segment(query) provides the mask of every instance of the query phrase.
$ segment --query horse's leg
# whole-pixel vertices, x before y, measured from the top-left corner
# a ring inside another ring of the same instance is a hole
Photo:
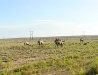
[[[61,44],[61,48],[63,46],[62,42]]]

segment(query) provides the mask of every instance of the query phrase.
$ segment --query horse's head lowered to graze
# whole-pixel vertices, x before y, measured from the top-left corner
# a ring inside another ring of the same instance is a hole
[[[44,45],[44,41],[40,39],[37,41],[38,45],[43,47]]]
[[[24,45],[30,45],[29,42],[24,42]]]
[[[55,41],[54,41],[57,47],[60,46],[61,46],[62,48],[63,44],[64,41],[60,39],[55,39]]]

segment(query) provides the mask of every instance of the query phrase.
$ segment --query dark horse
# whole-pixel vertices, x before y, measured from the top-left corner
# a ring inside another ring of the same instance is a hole
[[[60,46],[61,46],[62,48],[63,44],[64,41],[60,39],[55,39],[55,41],[54,41],[57,47]]]

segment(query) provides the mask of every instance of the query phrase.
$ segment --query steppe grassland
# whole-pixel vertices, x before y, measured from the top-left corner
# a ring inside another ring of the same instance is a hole
[[[70,75],[96,75],[98,72],[98,37],[96,36],[82,36],[84,39],[84,43],[80,43],[79,38],[80,40],[81,36],[74,36],[72,37],[55,37],[37,38],[31,39],[27,38],[7,39],[1,39],[0,42],[0,74],[3,75],[50,75]],[[61,38],[64,40],[65,40],[63,47],[55,48],[54,39],[57,38]],[[45,47],[43,48],[42,48],[37,45],[37,40],[39,39],[43,39],[45,43]],[[24,46],[24,42],[27,41],[29,42],[31,46]]]

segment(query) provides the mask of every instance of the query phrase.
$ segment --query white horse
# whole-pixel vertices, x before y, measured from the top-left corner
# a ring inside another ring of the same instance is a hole
[[[30,45],[29,42],[24,42],[24,45]]]
[[[37,41],[37,42],[39,46],[45,47],[44,46],[44,41],[40,39]]]
[[[83,42],[84,41],[83,38],[80,38],[80,42]]]

